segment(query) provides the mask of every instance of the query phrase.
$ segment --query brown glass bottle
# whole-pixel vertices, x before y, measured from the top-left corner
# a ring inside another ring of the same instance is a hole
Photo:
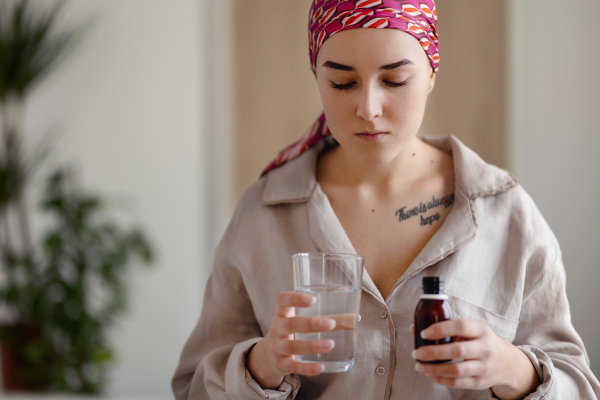
[[[453,337],[448,337],[438,340],[426,340],[421,338],[421,331],[435,323],[451,319],[452,315],[452,310],[446,296],[443,292],[443,277],[423,277],[423,294],[415,310],[415,350],[421,346],[453,343]],[[422,361],[416,360],[423,363],[434,364],[449,362],[450,360]]]

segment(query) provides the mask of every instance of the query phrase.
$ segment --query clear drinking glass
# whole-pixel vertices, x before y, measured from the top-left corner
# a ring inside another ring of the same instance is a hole
[[[324,367],[324,372],[347,372],[354,364],[354,350],[356,339],[356,329],[359,313],[364,257],[359,255],[351,254],[299,253],[292,255],[293,277],[293,291],[308,293],[317,298],[316,304],[306,308],[301,307],[295,308],[296,316],[324,316],[336,320],[336,326],[333,331],[307,334],[303,333],[295,333],[295,340],[313,340],[330,339],[335,342],[335,347],[327,353],[298,355],[296,357],[299,361],[321,363]]]

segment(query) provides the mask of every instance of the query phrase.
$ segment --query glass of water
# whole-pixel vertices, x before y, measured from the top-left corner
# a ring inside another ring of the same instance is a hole
[[[359,313],[364,257],[354,254],[300,253],[292,255],[293,277],[293,291],[307,293],[317,298],[316,303],[309,307],[298,307],[294,310],[297,316],[319,317],[327,317],[336,320],[336,326],[333,331],[318,333],[295,333],[295,340],[303,340],[308,341],[326,339],[332,339],[335,343],[335,347],[327,353],[295,355],[299,361],[310,363],[316,362],[324,366],[324,372],[347,372],[354,364],[354,350],[356,339],[356,329]]]

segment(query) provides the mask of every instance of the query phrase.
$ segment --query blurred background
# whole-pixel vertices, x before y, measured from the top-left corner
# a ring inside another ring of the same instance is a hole
[[[198,317],[214,250],[241,193],[258,178],[263,167],[286,145],[298,139],[322,111],[319,96],[309,65],[306,24],[310,0],[281,1],[277,0],[92,0],[66,2],[58,29],[84,23],[90,26],[81,40],[54,71],[32,88],[22,109],[25,146],[37,143],[50,128],[60,136],[47,165],[69,162],[75,168],[78,181],[88,190],[101,193],[115,210],[118,222],[139,225],[152,245],[155,256],[150,269],[134,269],[127,275],[129,309],[107,332],[117,358],[108,371],[107,396],[113,398],[171,399],[170,380],[181,350]],[[595,70],[600,61],[596,40],[600,38],[600,26],[592,19],[600,13],[600,3],[595,0],[572,0],[568,5],[578,17],[566,19],[566,4],[557,0],[503,1],[456,0],[438,3],[441,63],[420,135],[455,135],[487,161],[511,171],[533,198],[561,243],[573,323],[585,342],[593,372],[600,377],[600,321],[594,309],[599,303],[600,218],[594,203],[600,196],[600,78]],[[0,323],[12,320],[9,308],[0,309]],[[46,10],[48,1],[32,0],[33,9]],[[35,229],[43,230],[44,223],[31,222]]]

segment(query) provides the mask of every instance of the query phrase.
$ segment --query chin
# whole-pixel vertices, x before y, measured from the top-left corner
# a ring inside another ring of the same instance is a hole
[[[378,167],[386,165],[396,158],[400,151],[399,149],[395,151],[388,149],[372,149],[367,152],[362,149],[353,149],[349,153],[356,161],[365,166],[372,167]]]

